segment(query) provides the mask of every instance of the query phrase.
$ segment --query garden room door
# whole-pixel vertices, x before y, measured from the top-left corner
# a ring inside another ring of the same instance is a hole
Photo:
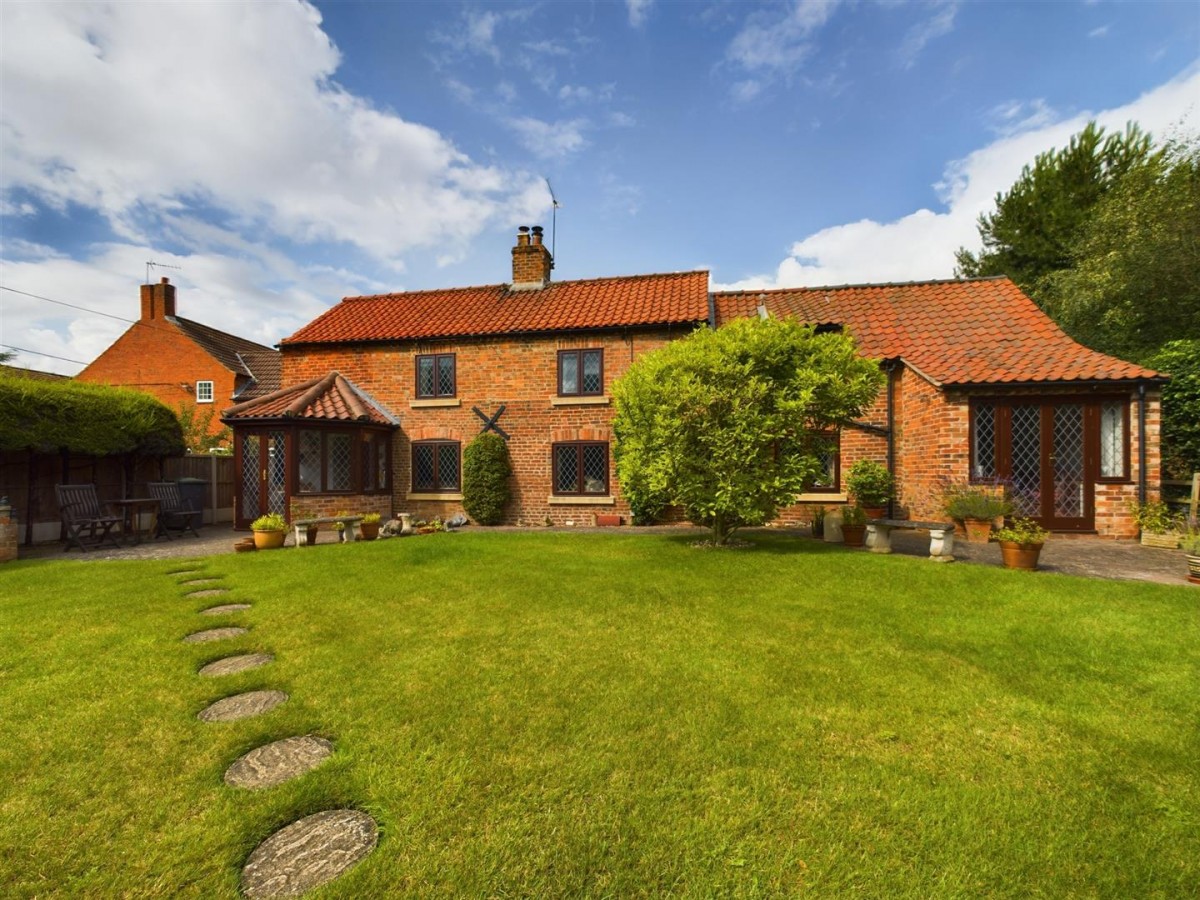
[[[285,433],[281,430],[264,429],[240,431],[235,462],[238,479],[238,489],[236,498],[235,529],[246,530],[254,520],[265,513],[274,512],[287,516],[288,506],[286,451]]]

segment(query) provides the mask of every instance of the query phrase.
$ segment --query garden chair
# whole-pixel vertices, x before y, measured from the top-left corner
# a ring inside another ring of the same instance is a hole
[[[122,517],[105,510],[98,498],[94,484],[58,484],[54,487],[69,550],[72,544],[85,553],[89,549],[84,542],[85,534],[88,541],[97,546],[107,543],[118,549],[122,546],[112,531],[122,521]]]
[[[150,496],[159,501],[159,507],[157,523],[157,534],[171,539],[169,531],[173,529],[182,534],[189,530],[194,536],[200,537],[194,526],[202,513],[183,501],[177,482],[149,482],[148,487]]]

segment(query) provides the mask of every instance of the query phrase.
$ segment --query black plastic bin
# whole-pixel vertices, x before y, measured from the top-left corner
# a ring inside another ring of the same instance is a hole
[[[209,482],[204,479],[193,477],[184,477],[176,479],[183,504],[201,512],[205,511],[205,493]]]

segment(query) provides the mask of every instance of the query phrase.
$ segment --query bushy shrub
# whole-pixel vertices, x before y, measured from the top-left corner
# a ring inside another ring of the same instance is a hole
[[[465,448],[463,462],[463,501],[464,509],[470,518],[480,525],[496,525],[502,521],[505,507],[510,497],[509,478],[512,472],[506,441],[498,435],[487,432],[479,435]]]
[[[1200,340],[1180,340],[1168,343],[1147,360],[1147,364],[1152,368],[1173,376],[1162,390],[1162,437],[1164,468],[1170,477],[1185,479],[1193,472],[1200,471]]]
[[[892,499],[894,489],[894,478],[884,465],[871,460],[864,459],[857,462],[851,467],[847,479],[847,489],[861,505],[871,507],[883,507]]]

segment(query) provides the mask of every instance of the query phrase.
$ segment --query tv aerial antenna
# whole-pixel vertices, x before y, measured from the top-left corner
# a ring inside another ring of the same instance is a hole
[[[149,260],[145,262],[146,268],[146,274],[145,283],[148,284],[150,283],[151,268],[164,268],[176,270],[182,270],[181,266],[158,263],[152,260]]]
[[[544,177],[552,200],[552,238],[551,261],[551,267],[554,268],[554,261],[556,257],[556,224],[557,210],[561,205],[557,199],[552,186],[548,177]]]

